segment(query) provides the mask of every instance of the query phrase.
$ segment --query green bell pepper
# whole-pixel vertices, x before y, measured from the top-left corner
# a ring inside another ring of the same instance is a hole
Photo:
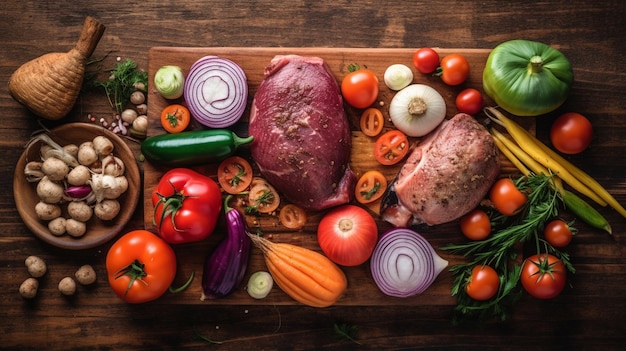
[[[543,43],[525,40],[511,40],[500,44],[490,53],[483,74],[483,88],[486,94],[494,100],[500,107],[517,116],[537,116],[553,111],[563,104],[567,98],[573,81],[573,72],[569,61],[561,52]]]

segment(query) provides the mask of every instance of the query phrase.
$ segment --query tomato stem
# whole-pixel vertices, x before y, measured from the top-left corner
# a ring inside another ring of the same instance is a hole
[[[543,60],[541,56],[535,56],[531,57],[529,62],[528,69],[529,73],[538,73],[542,71],[543,69]]]
[[[130,278],[129,283],[123,297],[126,297],[131,288],[135,281],[140,281],[147,285],[147,284],[142,278],[148,275],[147,274],[144,269],[145,265],[136,258],[132,263],[125,267],[119,270],[115,274],[115,279],[117,279],[126,276]]]
[[[181,231],[177,227],[175,221],[175,216],[178,211],[182,208],[184,200],[188,197],[184,195],[182,191],[179,191],[171,181],[169,182],[173,189],[174,193],[169,196],[165,196],[157,192],[155,192],[159,199],[156,205],[155,203],[153,224],[156,224],[156,213],[159,208],[160,204],[162,208],[159,224],[159,230],[161,225],[166,217],[170,216],[173,228],[177,231]]]

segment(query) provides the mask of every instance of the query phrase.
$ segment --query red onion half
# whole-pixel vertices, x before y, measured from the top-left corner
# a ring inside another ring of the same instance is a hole
[[[242,117],[246,107],[248,91],[247,78],[242,68],[231,60],[215,56],[205,56],[196,61],[191,67],[184,84],[184,94],[186,103],[193,117],[200,123],[211,128],[223,128],[233,125]]]
[[[447,266],[448,262],[439,256],[427,240],[416,232],[407,228],[394,228],[383,234],[374,250],[370,262],[370,267],[374,282],[385,295],[396,297],[409,297],[422,293],[433,283],[436,278]]]

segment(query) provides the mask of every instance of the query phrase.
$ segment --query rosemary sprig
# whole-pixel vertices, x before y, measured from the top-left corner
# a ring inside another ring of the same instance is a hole
[[[514,181],[517,187],[528,194],[528,200],[522,212],[514,217],[507,217],[495,214],[491,215],[494,230],[490,237],[483,240],[445,246],[440,249],[470,258],[469,262],[452,266],[450,270],[455,277],[451,293],[458,296],[455,312],[457,312],[456,320],[472,317],[481,318],[495,316],[506,319],[511,311],[512,307],[521,295],[521,290],[518,286],[521,267],[520,263],[514,262],[517,257],[517,248],[523,243],[534,241],[537,248],[537,253],[541,252],[541,243],[545,248],[545,252],[551,253],[563,261],[568,270],[574,273],[574,269],[569,260],[569,255],[556,249],[540,238],[540,234],[549,220],[553,219],[557,214],[562,201],[558,192],[551,185],[551,177],[543,174],[537,175],[532,174],[527,177],[522,177]],[[500,274],[500,288],[496,297],[487,301],[477,301],[470,298],[465,291],[465,286],[471,275],[471,269],[477,265],[489,265]]]

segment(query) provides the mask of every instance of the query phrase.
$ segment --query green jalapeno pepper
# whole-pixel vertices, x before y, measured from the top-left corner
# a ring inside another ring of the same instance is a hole
[[[209,129],[207,130],[189,131],[172,134],[163,134],[147,138],[141,144],[141,152],[147,160],[156,164],[171,167],[186,167],[214,163],[218,162],[235,153],[239,146],[252,142],[253,136],[244,138],[240,137],[230,130],[224,129]]]
[[[517,116],[536,116],[553,111],[565,102],[573,81],[573,72],[570,64],[566,57],[559,51],[543,43],[525,40],[511,40],[500,44],[490,53],[483,74],[483,88],[486,94],[494,100],[500,107]]]

